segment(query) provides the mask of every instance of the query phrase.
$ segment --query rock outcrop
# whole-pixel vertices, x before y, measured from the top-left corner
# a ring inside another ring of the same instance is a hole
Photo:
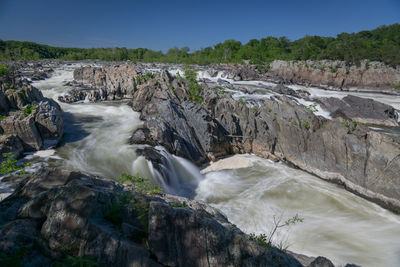
[[[174,196],[137,191],[134,184],[120,185],[114,182],[75,172],[46,169],[41,169],[35,174],[29,176],[19,184],[14,193],[0,203],[0,253],[3,260],[17,256],[21,266],[46,266],[80,257],[96,262],[101,266],[279,266],[303,266],[296,258],[285,252],[273,247],[265,247],[254,241],[227,220],[222,213],[204,203]],[[309,266],[332,266],[329,260],[320,257],[314,259],[294,254]]]
[[[36,88],[30,85],[28,81],[18,77],[15,71],[8,76],[0,78],[0,110],[1,114],[0,127],[0,132],[2,135],[1,150],[3,153],[12,152],[17,156],[23,151],[34,151],[57,144],[60,140],[63,134],[63,125],[62,112],[60,107],[54,100],[43,97],[42,93]]]

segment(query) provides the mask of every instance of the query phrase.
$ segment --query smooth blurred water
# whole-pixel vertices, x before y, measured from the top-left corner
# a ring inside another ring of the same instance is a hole
[[[282,222],[297,214],[305,220],[290,227],[284,227],[279,230],[273,241],[278,245],[281,241],[285,245],[289,245],[289,249],[298,253],[315,256],[322,255],[330,259],[336,264],[356,263],[362,266],[400,266],[400,217],[376,205],[353,194],[334,184],[328,183],[314,176],[300,170],[291,168],[281,163],[277,163],[250,155],[240,155],[226,159],[226,165],[231,168],[236,168],[228,163],[242,158],[251,159],[253,164],[245,168],[220,170],[207,173],[196,190],[196,199],[203,200],[223,211],[228,217],[230,221],[246,232],[259,234],[264,233],[269,234],[274,225],[273,217],[278,218],[282,215]]]

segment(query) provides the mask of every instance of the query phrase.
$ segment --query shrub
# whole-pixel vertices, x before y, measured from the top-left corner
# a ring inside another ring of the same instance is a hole
[[[268,235],[263,233],[259,235],[257,235],[254,233],[250,233],[249,237],[261,246],[266,247],[272,247],[273,245],[273,241],[274,237],[277,232],[278,229],[285,227],[289,227],[297,223],[305,221],[303,217],[302,219],[298,214],[288,219],[284,222],[282,224],[282,220],[283,214],[280,214],[282,215],[278,218],[275,216],[273,216],[274,225],[271,231]],[[287,248],[283,243],[284,242],[279,242],[281,243],[277,244],[279,249],[284,250],[288,249]]]
[[[19,165],[16,159],[14,154],[12,152],[8,152],[3,154],[2,155],[4,159],[1,163],[0,166],[0,175],[5,175],[13,172],[17,172],[17,174],[22,174],[20,175],[27,173],[23,170],[26,166],[27,167],[32,165],[29,163],[25,163],[21,165]]]
[[[28,115],[32,114],[32,112],[36,109],[38,105],[36,104],[34,105],[28,104],[26,108],[25,107],[23,111],[24,113],[24,114],[28,116]]]
[[[197,73],[193,70],[192,70],[187,66],[185,66],[184,69],[185,82],[188,84],[189,88],[189,100],[196,102],[200,104],[203,102],[203,98],[201,96],[202,89],[201,85],[197,83],[196,79],[197,77]]]
[[[302,121],[302,127],[308,130],[310,127],[310,123],[307,121]]]
[[[7,77],[9,74],[9,69],[7,65],[3,64],[0,63],[0,77]]]
[[[146,194],[155,195],[163,193],[163,191],[160,186],[157,185],[151,182],[150,179],[141,177],[138,173],[134,176],[133,176],[126,174],[122,174],[119,179],[120,184],[128,183],[126,182],[131,183],[134,187],[136,191],[142,194]]]

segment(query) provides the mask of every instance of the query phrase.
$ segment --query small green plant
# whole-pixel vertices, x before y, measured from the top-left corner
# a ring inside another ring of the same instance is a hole
[[[260,64],[256,66],[256,70],[257,70],[261,73],[263,73],[268,72],[271,68],[271,67],[269,63],[265,63],[267,64],[261,65]]]
[[[170,207],[177,208],[183,207],[187,207],[187,206],[186,202],[179,203],[177,202],[172,202],[168,203]]]
[[[7,152],[9,153],[4,153],[2,154],[3,158],[3,160],[0,165],[0,175],[5,175],[13,172],[17,172],[18,175],[22,175],[27,173],[24,170],[25,167],[28,167],[32,165],[30,163],[26,163],[19,165],[16,159],[14,154],[11,152]]]
[[[317,104],[315,103],[311,104],[307,107],[311,112],[318,112]]]
[[[398,83],[393,85],[394,88],[399,89],[400,89],[400,82]]]
[[[355,120],[351,121],[347,120],[343,120],[342,123],[343,125],[349,129],[348,133],[352,134],[355,131],[357,127],[357,122]]]
[[[147,73],[143,76],[143,77],[145,81],[147,81],[151,79],[154,79],[155,77],[155,75],[153,73],[149,72]]]
[[[280,124],[277,122],[277,131],[280,132],[281,130]]]
[[[256,106],[253,107],[253,112],[256,113],[259,111],[259,108]]]
[[[283,214],[280,214],[282,215],[278,218],[275,216],[273,216],[274,225],[271,231],[268,235],[263,233],[258,235],[254,233],[250,233],[249,237],[261,246],[266,247],[271,247],[275,244],[273,244],[273,240],[276,234],[278,229],[285,227],[289,227],[297,223],[303,222],[305,218],[301,218],[298,214],[288,219],[284,222],[282,223]],[[277,244],[279,249],[284,250],[286,250],[285,245],[281,242]]]
[[[136,83],[139,85],[143,84],[142,83],[142,76],[141,75],[137,75],[136,78]]]
[[[25,107],[23,111],[24,113],[24,114],[28,116],[28,115],[32,114],[35,109],[36,109],[38,105],[36,104],[34,105],[28,104],[26,108]]]
[[[9,74],[9,69],[7,65],[3,64],[0,63],[0,77],[7,77]]]
[[[255,242],[261,246],[266,247],[270,247],[273,246],[269,243],[267,241],[268,238],[266,234],[263,234],[257,235],[254,233],[250,233],[250,239],[254,240]]]
[[[0,115],[0,122],[4,119],[7,117],[4,115]]]
[[[157,185],[151,182],[150,179],[141,177],[138,173],[134,176],[133,176],[126,174],[122,174],[119,179],[119,182],[122,184],[126,183],[130,183],[133,185],[137,192],[144,194],[155,195],[164,193],[160,186]]]
[[[238,101],[240,103],[243,105],[245,105],[246,104],[244,100],[242,99],[244,98],[239,98]]]
[[[100,265],[85,255],[84,256],[72,257],[68,257],[64,262],[60,263],[57,263],[53,266],[58,267],[95,267]]]
[[[310,123],[307,121],[302,121],[301,123],[302,127],[308,130],[310,127]]]

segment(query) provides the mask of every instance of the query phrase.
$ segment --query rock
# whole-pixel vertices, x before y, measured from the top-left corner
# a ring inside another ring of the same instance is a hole
[[[13,135],[6,135],[2,134],[1,136],[0,134],[0,156],[3,157],[1,156],[5,153],[13,152],[16,157],[19,157],[20,155],[23,151],[23,145],[21,141],[17,136]]]
[[[29,81],[18,76],[18,70],[14,69],[7,77],[0,79],[0,110],[2,117],[0,121],[0,133],[8,136],[0,141],[2,153],[11,152],[18,156],[22,153],[21,144],[24,151],[34,151],[50,145],[56,145],[60,140],[63,134],[63,125],[62,112],[60,106],[54,101],[43,96],[40,90],[30,85]],[[43,72],[51,72],[52,68],[43,68]],[[12,67],[18,66],[17,62]],[[22,63],[22,67],[27,67]],[[42,68],[42,64],[38,67]]]
[[[66,94],[58,97],[58,100],[62,102],[68,103],[72,103],[85,100],[87,95],[87,92],[82,90],[74,89],[73,89]]]
[[[42,80],[49,78],[49,75],[44,71],[36,71],[32,74],[31,79],[31,80],[35,81]]]
[[[37,129],[34,118],[31,114],[25,118],[23,114],[15,116],[9,116],[5,118],[0,122],[0,126],[5,133],[18,136],[22,143],[25,151],[30,151],[38,150],[43,146],[43,141],[38,130]]]
[[[38,106],[35,110],[33,114],[35,120],[36,126],[44,143],[49,142],[53,144],[57,144],[60,141],[63,134],[63,125],[62,112],[60,106],[54,100],[48,99],[44,101],[41,101]]]
[[[81,173],[49,169],[42,169],[28,177],[18,185],[14,193],[0,203],[0,253],[11,255],[23,249],[21,261],[51,264],[64,261],[68,257],[75,257],[84,255],[102,266],[108,265],[123,266],[285,266],[303,266],[294,257],[278,249],[260,246],[228,221],[222,213],[204,203],[170,195],[144,195],[110,181],[103,180]]]
[[[362,98],[356,96],[348,95],[342,99],[334,98],[333,97],[327,98],[319,98],[318,102],[322,104],[325,109],[332,113],[333,116],[342,116],[356,121],[360,123],[363,123],[375,125],[380,125],[392,127],[395,126],[399,126],[398,122],[400,118],[398,117],[399,111],[395,110],[392,106],[378,102],[372,99],[368,99]]]
[[[311,267],[335,267],[333,263],[328,259],[324,257],[319,256],[307,266]]]

